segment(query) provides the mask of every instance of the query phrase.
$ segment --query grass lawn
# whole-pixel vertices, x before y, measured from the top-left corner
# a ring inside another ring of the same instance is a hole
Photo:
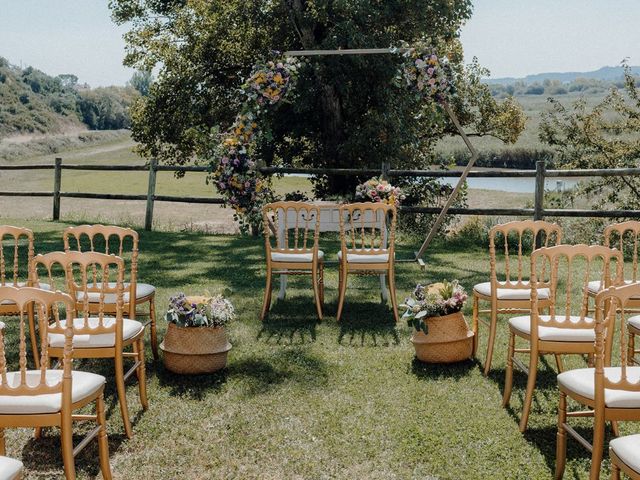
[[[394,324],[389,306],[380,304],[375,278],[358,278],[350,282],[343,321],[336,323],[337,284],[336,265],[327,267],[326,318],[317,323],[308,278],[291,279],[286,301],[275,303],[266,323],[258,321],[264,282],[263,244],[260,239],[171,232],[141,232],[140,280],[157,285],[159,318],[170,294],[179,291],[193,294],[229,287],[240,318],[228,328],[233,345],[227,369],[214,375],[192,377],[176,376],[152,361],[149,349],[147,364],[150,409],[142,413],[135,384],[128,386],[128,400],[133,421],[134,439],[125,440],[113,384],[112,365],[110,361],[75,364],[107,376],[108,429],[114,478],[125,479],[401,479],[538,479],[551,478],[554,471],[557,393],[552,360],[542,366],[527,434],[519,434],[518,423],[525,383],[524,375],[517,372],[511,409],[501,408],[507,334],[503,318],[500,325],[493,370],[488,378],[483,377],[479,361],[468,361],[452,366],[425,365],[416,361],[409,340],[410,330],[404,323]],[[415,283],[457,278],[468,289],[487,278],[488,264],[486,246],[451,242],[437,244],[427,253],[427,271],[422,273],[413,262],[397,265],[399,299],[409,294]],[[28,478],[60,478],[62,474],[58,433],[50,429],[40,441],[34,441],[29,430],[7,430],[7,453],[24,461]],[[10,221],[35,229],[38,252],[61,250],[62,223]],[[566,478],[587,478],[590,461],[588,453],[570,439]],[[76,458],[79,479],[98,478],[97,446],[93,443]],[[407,240],[400,246],[398,258],[410,258],[416,245]],[[329,258],[335,258],[338,242],[321,239]],[[480,355],[484,359],[486,331],[482,331]],[[576,428],[587,433],[590,423],[586,419]],[[622,424],[623,433],[630,433],[634,425]],[[162,337],[167,325],[160,319],[159,332]],[[568,363],[583,366],[582,358]],[[470,301],[465,311],[470,321]],[[78,433],[89,426],[77,426]]]

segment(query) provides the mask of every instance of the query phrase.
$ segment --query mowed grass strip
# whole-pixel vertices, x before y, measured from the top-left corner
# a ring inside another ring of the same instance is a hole
[[[343,321],[336,323],[337,266],[327,266],[325,320],[317,322],[308,278],[291,278],[285,301],[275,301],[269,318],[262,324],[258,319],[264,287],[263,240],[237,236],[211,236],[193,233],[141,232],[140,280],[158,286],[157,300],[160,337],[167,330],[162,315],[169,296],[177,291],[193,294],[230,288],[239,319],[228,328],[233,347],[227,368],[217,374],[193,377],[173,375],[147,357],[150,410],[141,412],[135,381],[127,387],[127,395],[134,426],[134,439],[125,440],[113,382],[112,361],[76,362],[76,368],[99,372],[107,377],[108,431],[115,479],[356,479],[480,479],[501,478],[544,479],[552,476],[555,459],[556,414],[558,397],[552,359],[541,366],[528,432],[520,435],[517,424],[524,394],[525,376],[517,371],[511,409],[501,408],[507,338],[506,317],[500,320],[493,369],[488,379],[482,376],[479,362],[469,361],[454,365],[426,365],[416,361],[409,340],[411,332],[405,323],[394,324],[389,306],[381,304],[376,277],[350,278]],[[426,259],[427,271],[422,273],[414,263],[397,264],[398,298],[407,297],[416,283],[458,278],[470,293],[473,285],[489,278],[487,247],[470,243],[443,242],[430,247]],[[24,460],[28,478],[61,478],[62,470],[58,432],[49,429],[42,440],[33,440],[31,430],[7,430],[7,454]],[[37,252],[61,250],[63,223],[9,221],[35,230]],[[591,456],[570,440],[566,478],[587,478]],[[97,446],[93,443],[76,458],[79,479],[98,478]],[[397,258],[410,258],[419,241],[402,240]],[[335,237],[322,237],[322,247],[332,260],[339,247]],[[483,360],[487,333],[483,328],[479,353]],[[591,422],[584,420],[576,426],[587,434]],[[9,333],[15,340],[16,324],[9,318]],[[623,434],[638,426],[622,424]],[[570,365],[585,365],[581,359],[573,359]],[[471,321],[470,302],[464,312]],[[78,425],[79,434],[90,427]]]

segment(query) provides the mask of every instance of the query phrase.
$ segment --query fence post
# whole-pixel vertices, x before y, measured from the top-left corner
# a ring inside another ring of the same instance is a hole
[[[545,176],[545,160],[538,160],[536,163],[535,192],[534,205],[534,220],[544,220],[544,215],[543,211],[544,209],[544,198]]]
[[[386,161],[383,161],[381,167],[381,179],[384,180],[389,181],[390,162]]]
[[[60,193],[61,187],[62,165],[62,158],[55,158],[54,169],[54,175],[53,198],[53,212],[52,216],[54,221],[58,221],[60,218]]]
[[[157,158],[152,158],[149,164],[148,190],[147,197],[146,205],[145,224],[145,230],[150,231],[152,230],[153,213],[155,196],[156,181],[157,163]]]

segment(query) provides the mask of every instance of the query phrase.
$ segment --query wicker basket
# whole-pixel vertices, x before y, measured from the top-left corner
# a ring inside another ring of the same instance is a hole
[[[182,374],[195,374],[212,373],[225,367],[227,362],[227,355],[232,346],[229,342],[224,327],[181,327],[169,322],[167,333],[160,347],[163,352],[163,358],[165,367],[172,372]]]
[[[426,335],[421,331],[414,331],[411,339],[416,351],[416,357],[421,361],[429,363],[451,363],[465,360],[472,357],[474,333],[469,328],[461,311],[447,316],[431,317],[424,319],[428,327],[428,334]]]

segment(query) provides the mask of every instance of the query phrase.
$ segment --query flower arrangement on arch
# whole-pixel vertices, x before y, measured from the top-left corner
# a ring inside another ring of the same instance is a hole
[[[185,294],[181,292],[169,298],[169,306],[165,316],[166,321],[175,324],[180,327],[220,327],[224,326],[234,319],[236,315],[234,306],[230,301],[220,294],[205,298],[205,301],[197,302],[191,301]]]
[[[408,49],[401,54],[405,60],[398,73],[395,81],[399,84],[403,84],[415,90],[420,97],[432,98],[441,103],[445,101],[455,90],[453,84],[453,72],[446,57],[439,56],[434,46],[426,44],[421,46]]]
[[[252,225],[260,224],[262,205],[269,200],[271,192],[269,179],[262,176],[258,170],[257,163],[251,156],[256,139],[260,136],[259,117],[265,106],[272,106],[283,100],[297,74],[299,61],[291,56],[283,59],[256,65],[251,74],[241,87],[245,101],[240,113],[236,118],[232,126],[225,134],[217,150],[218,161],[212,165],[210,180],[225,199],[226,203],[234,209],[234,219],[240,223],[241,229],[246,230]]]
[[[407,309],[402,317],[407,319],[408,325],[413,327],[418,331],[422,330],[426,335],[428,332],[427,326],[423,319],[430,317],[445,316],[461,311],[468,297],[467,293],[457,280],[450,281],[444,280],[443,282],[431,284],[426,286],[420,284],[416,285],[413,295],[405,300],[405,304],[399,306]]]
[[[399,206],[401,202],[405,197],[400,188],[392,185],[387,181],[377,177],[374,177],[357,186],[355,194],[356,199],[378,203],[385,203],[391,205]]]

